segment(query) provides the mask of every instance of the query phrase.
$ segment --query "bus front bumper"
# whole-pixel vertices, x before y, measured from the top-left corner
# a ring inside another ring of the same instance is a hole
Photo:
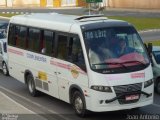
[[[153,103],[153,85],[151,85],[151,86],[147,88],[142,91],[133,92],[129,93],[126,93],[120,96],[118,96],[114,93],[110,93],[100,92],[92,90],[90,95],[85,97],[86,101],[86,108],[91,111],[96,112],[114,111],[121,110],[130,109],[134,108],[141,107],[149,105]],[[139,95],[139,99],[126,101],[125,98],[127,96],[131,96],[138,95]]]

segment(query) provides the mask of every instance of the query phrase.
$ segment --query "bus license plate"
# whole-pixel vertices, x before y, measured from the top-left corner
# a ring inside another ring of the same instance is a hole
[[[129,101],[139,99],[139,95],[129,95],[131,96],[127,96],[125,97],[126,101]]]

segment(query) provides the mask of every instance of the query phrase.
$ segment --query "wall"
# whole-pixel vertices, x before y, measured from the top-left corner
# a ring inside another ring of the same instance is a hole
[[[30,7],[35,6],[39,7],[40,5],[40,0],[14,0],[13,2],[13,6],[19,7],[23,7],[21,6],[26,7]]]
[[[134,8],[138,9],[142,8],[143,9],[160,9],[160,0],[108,0],[108,5],[109,7],[118,8]]]

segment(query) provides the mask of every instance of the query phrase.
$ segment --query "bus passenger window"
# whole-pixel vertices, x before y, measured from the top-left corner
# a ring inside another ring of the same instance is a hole
[[[39,51],[40,49],[40,30],[39,29],[29,28],[29,34],[28,45],[28,49],[32,51],[39,52],[41,51]]]
[[[67,50],[67,36],[59,35],[58,38],[58,49],[57,58],[59,58],[63,60],[66,60]]]
[[[9,33],[8,38],[8,44],[12,46],[15,46],[16,44],[16,42],[14,38],[15,38],[15,25],[11,24],[10,24],[9,28],[9,32],[8,35]]]
[[[69,45],[68,56],[68,61],[73,63],[77,65],[84,70],[85,70],[85,62],[82,49],[80,41],[78,37],[71,37],[69,41]]]
[[[54,33],[51,31],[49,31],[45,30],[44,33],[44,44],[43,48],[45,51],[44,50],[45,53],[44,54],[48,55],[53,57],[55,53],[54,50]]]
[[[21,26],[19,32],[19,47],[23,49],[27,48],[26,47],[26,43],[27,31],[27,27],[25,27]]]

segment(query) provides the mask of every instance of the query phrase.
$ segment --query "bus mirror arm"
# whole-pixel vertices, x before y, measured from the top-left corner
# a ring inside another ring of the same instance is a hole
[[[150,58],[151,57],[152,51],[152,47],[153,49],[152,43],[148,43],[148,47],[147,47]]]
[[[148,50],[149,57],[151,61],[151,65],[153,66],[152,55],[152,51],[153,47],[152,43],[148,43],[147,52]]]
[[[152,50],[153,48],[152,43],[148,43],[148,47],[144,42],[144,45],[146,49],[151,62],[151,63],[153,67],[152,54]]]

